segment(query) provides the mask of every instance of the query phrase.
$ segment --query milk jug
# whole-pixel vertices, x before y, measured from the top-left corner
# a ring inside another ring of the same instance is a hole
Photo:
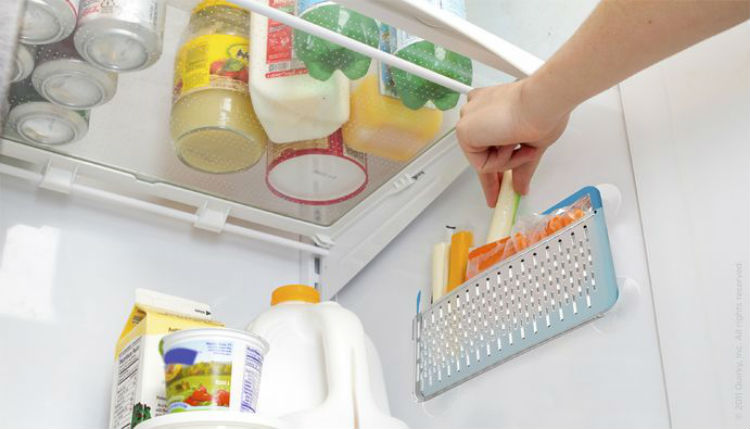
[[[340,73],[335,73],[332,78],[324,82],[310,77],[304,63],[295,57],[293,47],[293,32],[292,28],[253,12],[251,20],[250,92],[255,113],[272,142],[283,143],[324,138],[332,134],[349,119],[349,81]],[[291,13],[295,12],[296,0],[268,0],[269,6]]]
[[[279,418],[292,427],[402,428],[406,427],[404,423],[390,416],[380,362],[371,340],[367,337],[357,316],[334,302],[320,302],[319,293],[312,287],[301,285],[288,285],[276,289],[272,295],[272,307],[249,324],[247,330],[264,338],[269,344],[269,350],[265,358],[257,409],[259,415]]]

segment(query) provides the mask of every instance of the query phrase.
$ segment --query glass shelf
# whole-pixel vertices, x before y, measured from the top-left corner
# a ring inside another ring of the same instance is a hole
[[[90,85],[82,87],[73,82],[68,89],[95,99],[106,97],[109,89],[113,97],[90,110],[88,129],[76,130],[86,135],[77,141],[65,144],[35,144],[14,131],[12,121],[7,122],[3,137],[81,160],[105,166],[131,174],[143,181],[170,184],[322,226],[330,226],[398,173],[422,152],[450,133],[458,117],[458,107],[444,111],[426,107],[412,117],[416,119],[427,118],[431,123],[407,124],[408,132],[417,133],[425,127],[432,127],[431,136],[420,149],[406,157],[398,146],[380,150],[380,146],[365,148],[370,154],[349,149],[354,144],[339,136],[354,168],[344,166],[339,172],[349,176],[353,184],[341,183],[331,185],[327,180],[339,173],[326,158],[289,164],[272,175],[268,175],[269,167],[277,167],[274,158],[286,159],[295,146],[281,146],[269,141],[259,160],[251,167],[234,173],[212,174],[188,166],[177,156],[170,132],[170,113],[173,101],[173,79],[176,57],[181,45],[181,35],[189,23],[190,13],[184,9],[168,5],[166,11],[163,51],[158,61],[143,70],[118,74],[102,72],[104,84],[97,84],[93,95]],[[372,115],[381,115],[387,123],[389,110],[395,108],[394,116],[413,114],[395,98],[383,102],[378,86],[378,61],[372,61],[366,77],[354,80],[338,77],[353,100],[349,109],[349,119],[344,127],[350,126],[348,137],[365,136],[379,127]],[[67,47],[44,45],[37,46],[37,68],[51,59],[67,58],[75,55],[71,40]],[[285,194],[283,190],[271,189],[268,182],[275,180],[282,186],[299,187],[303,196]],[[31,78],[13,85],[9,102],[11,106],[22,98],[17,95],[21,86],[31,87]],[[330,186],[334,188],[327,197],[306,199],[319,186]],[[319,141],[311,150],[308,144],[299,153],[321,151]],[[394,154],[391,159],[375,154],[379,151]],[[58,130],[59,137],[64,139],[70,131]],[[368,130],[357,130],[359,124],[372,128]],[[49,121],[36,126],[53,126]],[[388,136],[388,129],[381,135]]]

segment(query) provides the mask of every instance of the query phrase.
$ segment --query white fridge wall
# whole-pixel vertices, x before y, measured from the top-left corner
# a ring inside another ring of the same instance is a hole
[[[132,307],[135,288],[148,288],[210,304],[217,319],[231,327],[242,328],[269,305],[271,289],[281,284],[297,282],[299,277],[299,252],[227,235],[218,235],[138,211],[123,210],[39,189],[28,183],[2,176],[0,183],[0,378],[8,388],[0,390],[0,427],[103,428],[107,426],[115,342]]]
[[[623,102],[643,222],[664,360],[665,374],[674,427],[699,428],[711,427],[750,428],[749,396],[750,368],[747,321],[750,308],[748,293],[748,240],[750,217],[750,45],[750,24],[746,23],[706,41],[649,69],[622,84]]]

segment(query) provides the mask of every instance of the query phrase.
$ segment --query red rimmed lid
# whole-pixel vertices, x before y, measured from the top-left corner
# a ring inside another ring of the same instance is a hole
[[[339,203],[352,198],[362,192],[368,184],[367,159],[365,154],[352,150],[344,145],[341,131],[338,130],[327,138],[286,144],[270,144],[268,148],[268,165],[266,173],[266,184],[273,194],[292,202],[309,205],[329,205]]]

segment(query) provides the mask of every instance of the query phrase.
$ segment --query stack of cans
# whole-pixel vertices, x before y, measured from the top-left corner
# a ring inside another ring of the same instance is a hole
[[[166,4],[161,0],[27,0],[14,67],[4,136],[38,144],[57,145],[78,141],[88,132],[90,109],[108,102],[116,95],[118,73],[141,70],[155,63],[161,56]]]

